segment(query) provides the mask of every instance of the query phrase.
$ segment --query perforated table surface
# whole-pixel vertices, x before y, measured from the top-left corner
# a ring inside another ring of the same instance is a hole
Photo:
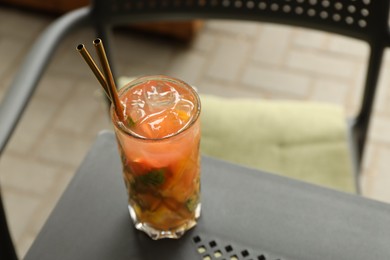
[[[352,195],[342,193],[282,177],[242,167],[205,157],[202,158],[202,214],[197,226],[178,240],[165,240],[154,241],[133,228],[127,208],[127,197],[121,173],[121,167],[114,136],[111,132],[105,132],[100,135],[55,208],[24,259],[73,259],[154,259],[184,260],[191,259],[237,259],[284,260],[295,259],[299,260],[328,259],[390,259],[390,205]]]

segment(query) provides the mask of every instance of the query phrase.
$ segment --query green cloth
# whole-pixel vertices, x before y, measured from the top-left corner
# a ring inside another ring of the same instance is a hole
[[[202,107],[201,117],[202,129],[201,150],[203,154],[229,161],[246,166],[259,169],[347,192],[355,192],[355,184],[348,144],[346,124],[342,109],[336,105],[299,101],[272,101],[224,98],[205,95],[201,95]]]

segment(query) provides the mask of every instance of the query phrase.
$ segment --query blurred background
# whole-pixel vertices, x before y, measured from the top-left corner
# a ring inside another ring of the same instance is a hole
[[[195,21],[181,24],[150,24],[123,29],[116,32],[115,44],[122,50],[120,56],[115,56],[119,63],[118,74],[129,76],[161,73],[180,78],[196,86],[203,93],[218,93],[230,97],[245,97],[271,99],[294,99],[336,103],[344,107],[346,115],[351,115],[356,111],[361,92],[368,48],[361,42],[334,35],[290,27],[248,22],[214,21]],[[100,130],[111,128],[105,104],[98,83],[75,49],[77,43],[84,43],[92,50],[93,31],[81,29],[61,44],[40,84],[5,153],[0,160],[0,183],[11,230],[20,258],[24,255],[42,226]],[[38,35],[60,14],[82,5],[89,1],[58,1],[0,0],[0,98],[4,94],[29,49]],[[390,164],[385,162],[390,159],[390,56],[386,53],[372,121],[364,161],[362,178],[363,196],[390,203]]]

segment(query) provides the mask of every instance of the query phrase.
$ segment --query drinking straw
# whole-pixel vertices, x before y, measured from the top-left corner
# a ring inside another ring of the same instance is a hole
[[[93,41],[93,42],[102,66],[104,75],[107,83],[108,89],[108,91],[112,99],[112,102],[114,106],[114,108],[119,120],[123,122],[124,120],[124,115],[123,111],[124,111],[123,107],[120,101],[117,93],[117,89],[115,84],[111,70],[102,41],[102,40],[98,38]]]
[[[76,49],[77,49],[88,65],[100,83],[106,95],[109,99],[111,102],[112,100],[112,99],[109,92],[106,79],[104,77],[102,73],[92,58],[90,54],[84,45],[85,44],[79,44]]]

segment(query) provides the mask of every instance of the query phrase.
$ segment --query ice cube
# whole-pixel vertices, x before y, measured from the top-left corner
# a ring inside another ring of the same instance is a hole
[[[145,92],[145,100],[148,105],[152,108],[161,109],[166,109],[174,106],[177,101],[179,93],[172,87],[168,85],[163,82],[157,82],[156,84],[152,86],[147,90]]]
[[[133,109],[132,108],[131,113],[128,113],[134,122],[138,122],[142,120],[145,117],[146,113],[142,108],[135,108],[137,109]]]
[[[145,101],[142,100],[139,96],[135,95],[133,95],[133,98],[129,104],[124,103],[124,104],[126,108],[126,114],[130,116],[134,122],[137,122],[141,120],[145,117],[146,113],[144,108],[145,106]]]
[[[152,138],[156,138],[163,137],[164,135],[162,131],[162,125],[164,122],[164,116],[157,114],[150,114],[152,115],[148,115],[145,117],[143,119],[140,123],[140,127],[141,127],[143,132],[147,137]]]
[[[176,110],[171,109],[167,109],[162,113],[156,113],[148,115],[139,123],[142,125],[142,130],[148,137],[155,138],[159,138],[168,136],[173,134],[179,131],[183,126],[183,122],[186,123],[179,116]]]
[[[175,108],[174,109],[178,116],[178,118],[181,122],[181,124],[183,124],[187,123],[187,122],[191,116],[194,109],[194,105],[191,101],[186,99],[180,98],[180,99],[176,104]]]

